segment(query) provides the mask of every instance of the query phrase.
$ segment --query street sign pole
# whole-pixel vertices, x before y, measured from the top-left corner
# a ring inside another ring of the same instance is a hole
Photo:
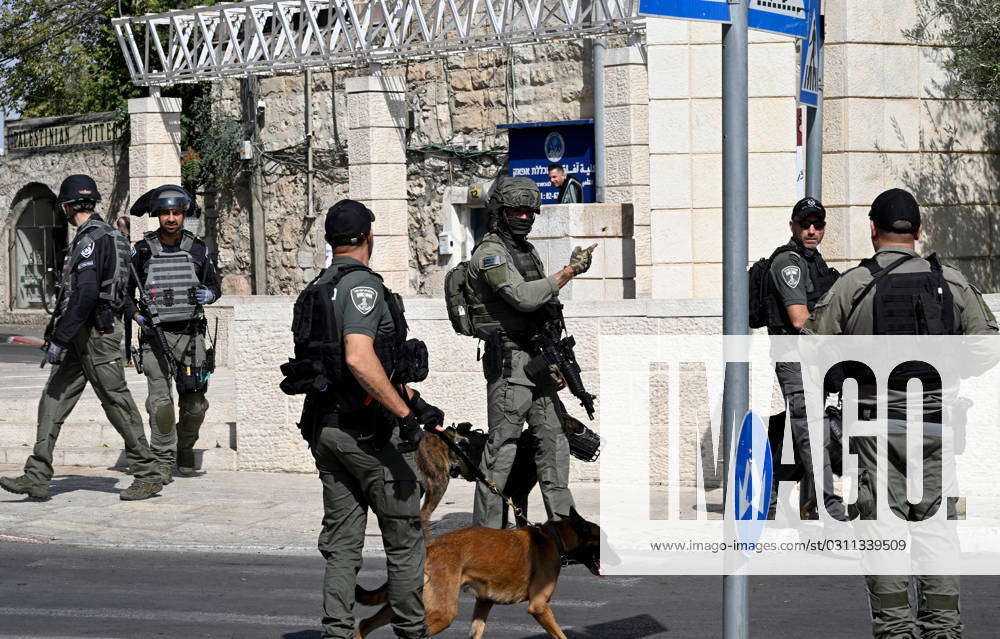
[[[747,335],[749,310],[747,269],[748,259],[748,8],[750,0],[729,0],[730,22],[722,27],[722,103],[723,223],[723,335]],[[728,487],[735,434],[748,408],[749,382],[747,362],[726,363],[723,405],[724,435],[724,486]],[[747,575],[725,575],[723,579],[724,613],[724,639],[749,639],[749,596]]]
[[[816,94],[816,102],[815,107],[806,107],[807,115],[806,168],[806,195],[818,200],[822,200],[823,124],[823,101],[822,84]],[[824,71],[824,60],[823,49],[824,35],[823,31],[825,27],[822,16],[818,16],[817,35],[818,50],[817,57],[818,78],[821,84]],[[802,46],[808,46],[808,41],[804,41]]]

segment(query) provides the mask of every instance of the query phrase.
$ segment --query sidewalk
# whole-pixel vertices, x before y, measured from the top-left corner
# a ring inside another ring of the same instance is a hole
[[[305,555],[315,554],[322,513],[321,485],[315,474],[231,472],[208,472],[193,478],[177,477],[158,497],[138,502],[122,502],[117,493],[131,483],[131,477],[112,470],[77,467],[57,467],[49,502],[28,501],[22,496],[0,491],[0,542],[44,543],[157,550],[186,550]],[[474,485],[459,478],[453,481],[432,519],[433,535],[470,525]],[[598,517],[599,485],[593,482],[578,482],[571,485],[579,512],[590,518]],[[375,517],[369,515],[365,554],[382,554],[382,545]],[[534,521],[545,517],[538,490],[533,492],[528,515]],[[0,465],[0,475],[20,475],[21,465]]]

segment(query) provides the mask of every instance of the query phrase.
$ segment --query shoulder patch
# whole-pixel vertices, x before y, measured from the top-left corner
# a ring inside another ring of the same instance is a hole
[[[351,289],[350,294],[351,301],[357,310],[364,315],[368,314],[374,309],[377,299],[377,292],[372,287],[364,286],[358,286]]]
[[[130,248],[130,253],[133,257],[137,254],[137,250],[135,245],[132,245]]]
[[[780,271],[783,280],[789,288],[796,288],[801,280],[801,270],[799,266],[791,265],[784,268]]]
[[[94,248],[94,244],[92,243],[82,249],[81,253],[81,257],[85,259],[90,257],[92,255]]]
[[[499,255],[490,255],[482,258],[481,263],[481,269],[488,269],[496,267],[504,264],[504,260],[503,256]]]

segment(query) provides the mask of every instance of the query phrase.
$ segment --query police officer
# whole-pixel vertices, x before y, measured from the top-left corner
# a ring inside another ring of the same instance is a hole
[[[483,367],[487,383],[488,437],[481,464],[484,474],[498,486],[505,485],[516,455],[519,436],[526,421],[537,442],[536,466],[544,503],[549,519],[568,514],[575,504],[569,488],[569,449],[560,417],[562,409],[555,385],[546,380],[529,379],[524,368],[534,354],[529,339],[544,321],[563,321],[557,292],[576,276],[590,269],[593,247],[574,249],[568,266],[547,277],[537,252],[527,239],[540,205],[540,192],[532,179],[502,177],[494,186],[488,204],[491,213],[490,230],[473,252],[468,269],[469,283],[480,303],[471,309],[473,324],[483,331],[487,340]],[[480,483],[476,490],[473,519],[475,524],[498,528],[503,525],[505,508],[502,499]]]
[[[137,282],[132,281],[128,303],[132,317],[144,329],[140,338],[143,368],[148,388],[146,407],[149,417],[152,451],[157,460],[164,483],[170,483],[175,460],[181,475],[188,476],[195,474],[194,447],[209,404],[205,396],[208,378],[214,365],[206,348],[207,325],[202,306],[214,303],[221,297],[220,283],[204,243],[183,227],[186,216],[194,210],[194,200],[182,187],[166,185],[146,193],[132,208],[131,214],[139,216],[147,214],[158,218],[159,230],[149,232],[133,246],[132,263],[145,293],[155,304],[165,339],[173,360],[173,366],[160,348],[151,326],[151,319],[142,315],[135,306],[133,299]],[[172,390],[178,370],[178,419],[175,414]]]
[[[818,248],[825,234],[826,210],[816,198],[806,197],[795,204],[789,224],[791,239],[773,251],[769,271],[772,295],[768,333],[774,335],[797,335],[805,324],[819,299],[827,292],[838,276],[837,272],[826,264]],[[788,413],[794,446],[804,468],[804,475],[800,485],[800,506],[803,516],[815,519],[817,504],[801,371],[799,362],[779,362],[775,368]],[[845,518],[842,500],[833,490],[833,476],[828,456],[824,455],[825,462],[823,472],[825,506],[831,516],[841,520]],[[772,512],[777,505],[777,482],[772,495]]]
[[[311,446],[323,487],[324,515],[318,547],[325,560],[323,637],[343,639],[354,636],[353,608],[356,576],[361,566],[368,508],[378,517],[386,556],[392,623],[397,637],[416,639],[427,636],[422,597],[425,552],[419,512],[422,486],[414,454],[424,429],[443,430],[443,413],[405,386],[394,384],[399,341],[406,331],[401,300],[383,285],[382,278],[368,267],[374,244],[372,212],[359,202],[344,199],[329,209],[325,222],[326,240],[333,250],[332,264],[304,291],[296,305],[295,328],[307,321],[300,316],[301,300],[314,289],[327,292],[321,296],[324,305],[332,302],[333,318],[311,319],[312,324],[333,322],[343,363],[339,382],[308,396],[306,410],[314,412],[309,418],[320,426]]]
[[[995,335],[999,327],[978,290],[956,269],[941,264],[934,255],[922,259],[913,249],[921,231],[921,216],[913,195],[898,188],[880,194],[870,209],[870,232],[875,255],[857,267],[847,271],[818,303],[807,330],[824,335],[896,335],[941,334]],[[931,636],[941,639],[960,638],[962,629],[959,611],[959,580],[957,576],[925,575],[916,577],[919,624],[912,616],[907,592],[912,578],[906,575],[871,575],[866,577],[875,638]],[[889,506],[902,521],[921,521],[932,516],[940,505],[940,498],[926,498],[916,506],[907,503],[906,391],[888,394],[888,486]],[[861,512],[870,514],[875,510],[873,476],[862,469],[876,469],[876,437],[854,437],[860,474],[857,507]],[[942,457],[940,419],[925,416],[923,458],[925,485],[942,482]],[[875,408],[861,400],[861,410],[872,420]],[[953,502],[948,500],[949,515],[953,515]]]
[[[24,467],[24,475],[16,478],[0,477],[0,488],[37,499],[47,499],[53,472],[53,451],[60,429],[79,399],[88,381],[92,384],[108,419],[123,438],[127,457],[134,469],[134,483],[119,495],[122,500],[147,499],[162,490],[161,477],[143,432],[142,420],[126,384],[121,356],[122,324],[119,318],[126,296],[129,252],[128,240],[104,221],[95,211],[100,195],[93,179],[85,175],[71,175],[62,182],[58,198],[60,206],[77,232],[65,259],[57,308],[46,334],[46,361],[53,366],[39,404],[36,444]]]

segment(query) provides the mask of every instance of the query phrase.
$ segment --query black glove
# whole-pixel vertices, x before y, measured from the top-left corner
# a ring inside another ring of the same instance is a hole
[[[410,402],[412,413],[416,414],[416,418],[426,431],[430,432],[443,425],[445,416],[442,410],[428,403],[415,390]]]
[[[411,411],[401,422],[399,428],[399,434],[400,440],[404,443],[410,444],[416,447],[424,436],[419,420],[415,414]]]

